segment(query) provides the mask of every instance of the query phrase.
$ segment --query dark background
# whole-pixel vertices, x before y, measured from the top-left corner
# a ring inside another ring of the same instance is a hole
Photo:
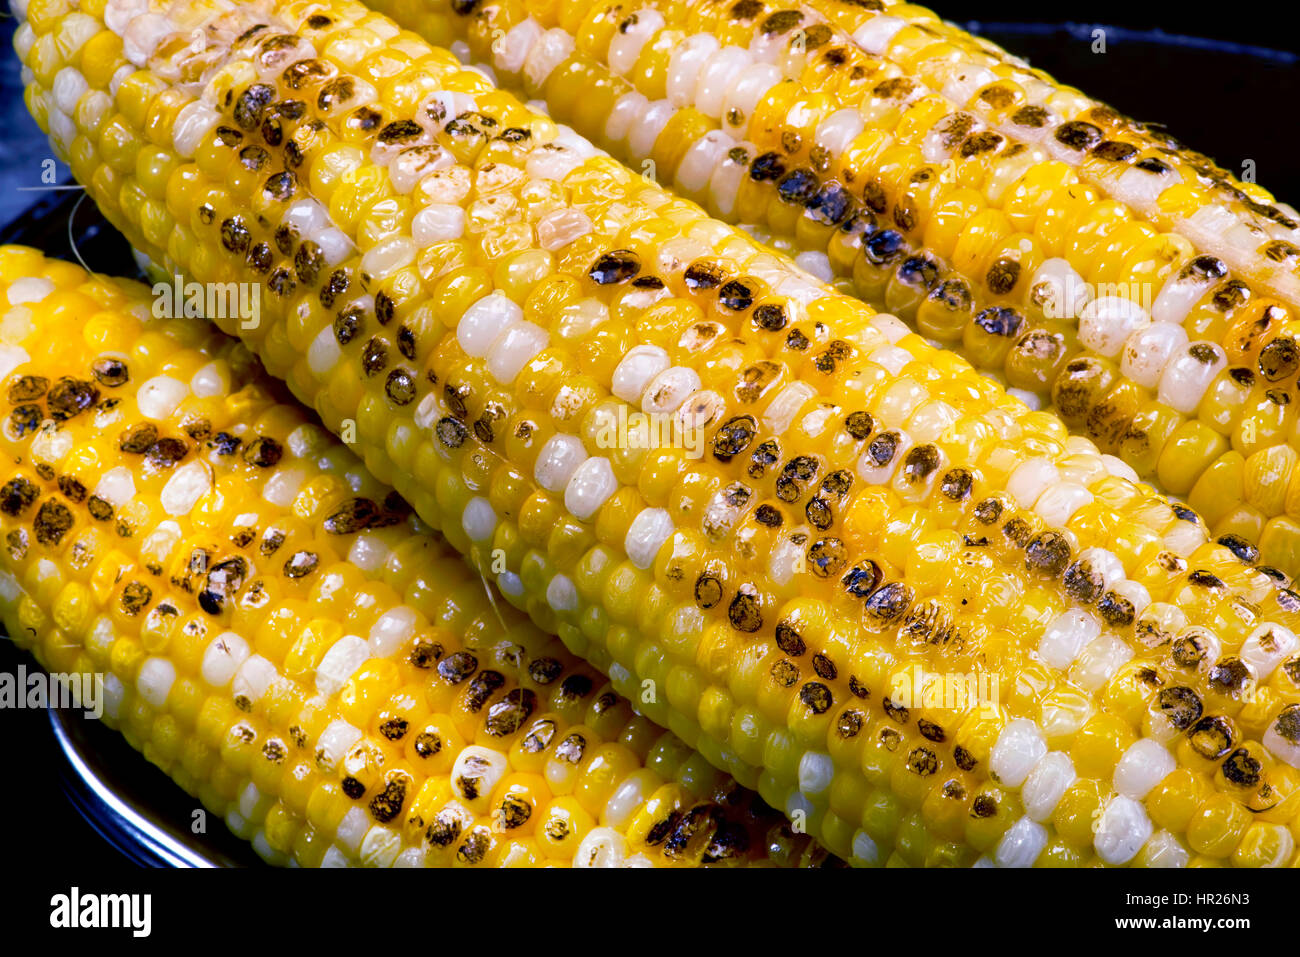
[[[1294,7],[1279,4],[1219,5],[1212,8],[1186,4],[1089,0],[1076,8],[1081,20],[1067,24],[1065,7],[1039,3],[950,0],[937,4],[945,17],[968,25],[1057,77],[1141,120],[1160,122],[1187,145],[1212,156],[1224,167],[1239,174],[1244,160],[1254,160],[1258,180],[1281,200],[1300,206],[1300,162],[1297,158],[1296,112],[1300,102],[1300,59],[1293,29]],[[76,864],[77,874],[126,862],[84,822],[63,794],[46,714],[10,709],[0,713],[0,731],[6,744],[3,798],[7,849],[15,860],[58,867]],[[22,188],[40,186],[41,161],[52,153],[22,105],[18,63],[12,51],[13,19],[0,21],[0,226],[18,218],[33,202],[51,196]],[[140,776],[158,793],[179,792],[140,758]],[[13,672],[23,658],[9,641],[0,640],[0,671]],[[1093,24],[1106,26],[1107,53],[1091,52]],[[68,180],[67,169],[60,168],[60,181]]]

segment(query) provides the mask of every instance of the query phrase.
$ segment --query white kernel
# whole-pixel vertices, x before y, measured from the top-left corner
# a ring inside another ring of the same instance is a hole
[[[412,235],[416,242],[422,246],[440,242],[458,239],[463,235],[465,222],[463,209],[459,206],[448,204],[431,204],[422,208],[412,219]]]
[[[1218,344],[1207,342],[1196,342],[1175,354],[1166,366],[1159,381],[1157,397],[1159,401],[1184,414],[1194,414],[1211,382],[1227,364],[1226,353]]]
[[[1134,655],[1133,649],[1116,635],[1104,632],[1087,645],[1072,664],[1069,673],[1070,679],[1088,691],[1097,691]]]
[[[1152,834],[1153,826],[1142,804],[1127,796],[1119,795],[1108,802],[1099,819],[1094,844],[1097,854],[1104,862],[1114,865],[1126,864],[1135,857]]]
[[[324,730],[317,741],[316,754],[319,761],[323,760],[327,767],[333,767],[339,763],[350,748],[364,736],[360,730],[343,720],[334,720]]]
[[[242,696],[255,703],[261,699],[278,673],[273,663],[261,655],[250,655],[238,668],[232,680],[231,690],[234,696]]]
[[[468,308],[456,326],[457,341],[468,354],[478,357],[486,356],[494,341],[510,326],[523,321],[522,309],[503,293],[495,292],[478,300]]]
[[[675,529],[670,513],[666,509],[658,508],[647,508],[640,511],[630,524],[625,539],[624,547],[629,559],[635,566],[644,570],[651,567],[662,545],[673,533]]]
[[[906,24],[903,19],[878,13],[862,25],[853,34],[853,41],[869,53],[876,55],[884,53],[892,39]]]
[[[1064,794],[1078,777],[1071,759],[1065,752],[1053,751],[1047,754],[1035,765],[1022,786],[1021,795],[1026,814],[1030,819],[1041,822],[1049,818]]]
[[[507,73],[518,73],[523,67],[528,55],[543,36],[544,28],[534,19],[529,17],[517,24],[506,33],[494,47],[495,62],[500,69]]]
[[[211,488],[211,474],[207,465],[201,461],[192,461],[177,468],[160,493],[159,502],[167,513],[173,515],[180,515],[189,513],[197,502]]]
[[[1045,458],[1033,458],[1024,462],[1013,471],[1007,482],[1007,491],[1023,509],[1031,509],[1047,489],[1058,484],[1060,480],[1059,472],[1051,461]]]
[[[548,212],[539,219],[537,229],[539,245],[544,249],[551,251],[562,249],[591,231],[594,227],[589,217],[579,209],[564,208]]]
[[[690,395],[700,389],[701,384],[698,374],[690,367],[676,366],[662,371],[649,382],[642,396],[641,405],[642,410],[649,415],[674,413]]]
[[[722,116],[726,93],[731,81],[753,61],[748,51],[738,46],[728,46],[713,53],[701,68],[694,93],[695,107],[707,116],[716,119]]]
[[[160,375],[144,381],[137,392],[137,406],[141,414],[148,418],[159,420],[167,419],[190,392],[186,384],[170,376]]]
[[[577,868],[615,868],[622,867],[626,858],[628,849],[626,840],[622,834],[610,827],[600,826],[590,830],[579,845],[574,855],[573,866]]]
[[[989,761],[990,771],[998,782],[1009,787],[1019,787],[1039,760],[1047,753],[1047,745],[1040,728],[1032,721],[1024,718],[1011,721],[1002,730],[990,754]]]
[[[462,516],[462,526],[469,537],[472,541],[479,542],[490,540],[494,534],[498,523],[498,518],[489,501],[481,496],[476,496],[467,503]]]
[[[25,277],[12,281],[7,290],[7,298],[10,305],[14,306],[43,301],[55,288],[54,282],[42,277]]]
[[[470,745],[461,751],[452,767],[450,776],[453,794],[475,814],[487,812],[494,789],[510,768],[508,759],[502,751],[477,745]]]
[[[405,605],[398,605],[383,613],[371,627],[368,638],[369,652],[372,657],[385,658],[395,654],[398,649],[412,637],[420,620],[419,613]]]
[[[1127,298],[1116,296],[1107,296],[1093,300],[1084,306],[1079,315],[1079,340],[1084,347],[1102,356],[1112,358],[1119,355],[1127,340],[1135,333],[1151,325],[1150,316],[1138,304]]]
[[[834,761],[828,753],[815,751],[806,751],[800,761],[798,769],[799,790],[806,796],[822,796],[831,786],[834,769]]]
[[[369,648],[365,640],[355,635],[347,635],[335,642],[325,654],[316,670],[315,685],[318,692],[323,695],[330,696],[341,690],[358,668],[370,657]]]
[[[149,657],[140,666],[136,682],[136,690],[148,705],[159,710],[163,709],[176,677],[175,667],[170,660],[160,657]]]
[[[674,48],[670,57],[666,80],[666,92],[669,100],[674,106],[681,108],[693,105],[696,88],[700,72],[704,65],[719,48],[719,41],[709,33],[691,35]]]
[[[235,632],[227,631],[219,635],[210,642],[205,650],[201,668],[201,675],[206,682],[216,688],[223,688],[230,683],[239,666],[249,657],[250,650],[246,641]]]
[[[1266,680],[1281,662],[1295,653],[1300,644],[1295,634],[1288,629],[1270,622],[1266,622],[1255,629],[1244,642],[1241,649],[1241,657],[1255,669],[1261,682]]]
[[[614,371],[611,383],[611,392],[617,397],[629,403],[640,404],[642,396],[653,379],[671,365],[666,351],[658,346],[640,345],[628,351]]]
[[[1121,374],[1145,388],[1153,389],[1157,386],[1166,367],[1174,354],[1188,345],[1188,335],[1181,326],[1164,323],[1156,323],[1136,331],[1128,337],[1121,351]]]
[[[1022,817],[1015,822],[1002,837],[995,852],[994,858],[998,866],[1004,868],[1030,868],[1042,852],[1047,843],[1048,835],[1046,828],[1028,817]]]
[[[534,468],[534,478],[545,490],[555,493],[562,491],[578,468],[588,457],[581,440],[575,436],[564,433],[556,433],[543,445]]]
[[[1113,776],[1113,785],[1118,793],[1140,801],[1162,780],[1178,766],[1176,760],[1170,752],[1159,743],[1143,737],[1130,746],[1117,763]]]
[[[1056,528],[1064,528],[1076,512],[1094,501],[1094,496],[1084,486],[1070,482],[1063,482],[1045,490],[1035,503],[1034,509],[1048,526]]]
[[[133,498],[136,491],[131,470],[125,466],[119,466],[108,470],[101,476],[94,489],[93,494],[116,508],[123,506]]]
[[[547,586],[546,597],[548,605],[554,610],[562,613],[575,611],[578,607],[578,595],[573,581],[565,575],[556,574]]]
[[[507,328],[492,344],[487,356],[487,370],[500,382],[507,385],[513,382],[525,366],[547,346],[549,338],[547,331],[541,327],[530,322],[522,321]]]
[[[618,489],[619,483],[607,458],[600,456],[593,456],[582,463],[574,471],[564,489],[565,506],[571,514],[583,522],[591,519],[608,498]]]

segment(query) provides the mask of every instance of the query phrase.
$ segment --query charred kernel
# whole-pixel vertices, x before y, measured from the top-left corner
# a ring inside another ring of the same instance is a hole
[[[870,691],[862,681],[855,676],[850,676],[848,683],[849,689],[851,694],[860,699],[868,699],[870,696]]]
[[[1157,697],[1158,707],[1173,727],[1180,731],[1185,731],[1201,718],[1203,711],[1203,706],[1199,697],[1191,688],[1180,686],[1159,690]]]
[[[833,705],[833,697],[829,688],[820,682],[809,682],[800,687],[799,696],[804,705],[814,714],[823,714]]]
[[[1059,577],[1066,569],[1071,553],[1069,541],[1063,534],[1055,531],[1048,531],[1031,540],[1026,547],[1026,569],[1049,578]]]
[[[630,249],[619,249],[606,253],[598,258],[588,271],[589,277],[599,285],[617,284],[631,280],[640,272],[641,264],[638,255]]]
[[[251,234],[242,217],[236,216],[225,219],[221,225],[221,241],[224,248],[228,251],[235,254],[245,254],[251,244]]]
[[[18,516],[34,503],[39,496],[39,488],[27,478],[17,477],[6,483],[0,490],[0,511],[12,516]]]
[[[1055,134],[1057,141],[1074,150],[1084,151],[1093,148],[1102,140],[1102,133],[1100,129],[1092,124],[1081,121],[1069,121],[1057,127]]]
[[[1260,761],[1251,755],[1249,751],[1242,747],[1233,751],[1221,765],[1225,779],[1231,784],[1243,788],[1254,788],[1259,784],[1261,777],[1262,765]]]
[[[1020,276],[1020,262],[1003,257],[994,261],[987,271],[986,282],[990,292],[996,295],[1005,295],[1010,293],[1015,286]]]
[[[1066,593],[1075,600],[1083,604],[1090,604],[1099,598],[1104,590],[1104,578],[1088,561],[1076,561],[1066,569],[1063,579],[1063,583]]]
[[[91,367],[91,372],[97,382],[106,387],[111,388],[119,387],[129,381],[129,372],[127,364],[118,358],[104,357],[96,360]]]
[[[813,668],[814,672],[820,677],[827,680],[835,680],[837,676],[837,670],[830,658],[823,654],[815,654],[812,660]]]
[[[1188,576],[1188,580],[1190,584],[1208,589],[1222,589],[1226,587],[1222,579],[1208,571],[1199,569],[1191,572]]]
[[[536,683],[542,685],[550,684],[563,672],[563,664],[559,660],[548,657],[542,657],[531,662],[528,667],[529,677]]]
[[[718,264],[707,260],[697,260],[689,265],[684,272],[683,279],[689,291],[696,292],[703,292],[712,291],[722,284],[724,276],[722,269]]]
[[[306,240],[298,248],[294,257],[295,271],[299,280],[308,285],[315,285],[322,271],[327,265],[323,251],[318,245],[310,240]]]
[[[875,562],[869,560],[854,567],[841,579],[841,583],[847,592],[857,598],[867,598],[879,585],[883,576],[883,572]]]
[[[938,467],[940,463],[940,453],[936,446],[927,444],[927,445],[913,447],[904,458],[901,472],[903,480],[910,485],[916,485],[925,481]]]
[[[482,670],[471,681],[465,695],[465,705],[468,710],[473,713],[479,712],[493,694],[505,684],[505,678],[500,672],[493,670]]]
[[[899,267],[895,275],[903,283],[914,288],[927,291],[935,285],[939,278],[939,265],[927,253],[908,257]]]
[[[968,158],[993,151],[999,148],[1004,141],[1004,137],[1000,134],[993,131],[985,130],[976,132],[966,137],[958,150],[960,158]]]
[[[1032,536],[1032,528],[1026,520],[1018,516],[1012,518],[1003,526],[1002,531],[1004,538],[1011,544],[1018,548],[1027,549]]]
[[[72,502],[78,504],[85,500],[87,491],[83,483],[68,475],[60,475],[57,482],[59,491]]]
[[[736,630],[747,633],[757,632],[762,627],[761,607],[758,599],[746,586],[742,586],[742,590],[733,599],[728,609],[728,618],[731,624]]]
[[[922,776],[930,776],[938,771],[938,759],[934,752],[928,748],[918,747],[910,752],[907,763],[908,770],[915,774]]]
[[[109,520],[113,517],[114,511],[113,506],[105,500],[97,496],[91,495],[87,502],[87,507],[89,512],[93,518],[99,521],[105,521]]]
[[[1009,338],[1017,335],[1023,323],[1023,316],[1012,307],[992,306],[983,310],[975,316],[974,321],[976,325],[986,333],[990,335]]]
[[[341,787],[345,795],[353,800],[358,800],[364,795],[366,790],[364,785],[357,779],[350,775],[344,778],[341,783]]]
[[[414,375],[408,370],[399,367],[390,372],[386,381],[385,390],[387,397],[396,405],[401,406],[408,405],[416,396],[416,381]]]
[[[918,718],[918,729],[923,737],[932,742],[938,743],[942,743],[946,740],[946,736],[942,728],[938,725],[923,718]]]
[[[818,497],[809,501],[805,509],[805,515],[813,526],[823,531],[829,529],[833,523],[833,512],[831,507],[824,498]]]
[[[273,253],[271,248],[267,243],[261,242],[251,247],[246,257],[246,263],[254,272],[260,274],[269,271],[273,263]]]
[[[156,428],[153,424],[145,422],[133,426],[121,434],[119,438],[119,449],[125,452],[135,454],[145,454],[158,440],[159,436]]]
[[[954,746],[954,761],[958,768],[965,771],[969,771],[973,769],[977,763],[974,757],[970,752],[960,745]]]
[[[374,376],[381,372],[387,367],[389,359],[387,341],[377,336],[371,338],[364,347],[361,358],[361,366],[367,376]]]
[[[44,418],[44,413],[40,406],[31,404],[16,406],[9,418],[9,426],[15,437],[20,438],[39,429]]]
[[[875,266],[883,266],[893,262],[899,258],[903,253],[906,243],[904,235],[896,230],[889,229],[876,232],[863,244],[863,252],[866,259]]]
[[[986,499],[975,506],[974,513],[975,517],[981,524],[988,525],[994,524],[1001,517],[1004,507],[1003,503],[997,499]]]
[[[152,599],[152,592],[148,585],[142,582],[132,581],[124,586],[119,602],[122,611],[129,616],[134,616],[140,613],[149,603]]]
[[[1212,688],[1221,693],[1231,695],[1235,695],[1244,691],[1251,681],[1251,673],[1249,667],[1240,658],[1222,658],[1211,667],[1208,676],[1208,680]]]
[[[902,617],[911,603],[913,596],[912,589],[900,582],[892,582],[884,585],[874,591],[867,599],[865,605],[865,613],[871,618],[882,624],[888,624]]]
[[[46,404],[50,417],[57,421],[67,420],[94,406],[99,400],[100,393],[97,387],[90,382],[69,377],[62,377],[55,383],[46,396]]]
[[[245,447],[242,457],[247,464],[262,468],[270,468],[278,464],[283,455],[283,448],[277,440],[264,436],[258,436],[252,443]]]
[[[742,312],[748,309],[753,305],[755,293],[752,283],[744,279],[734,279],[723,284],[718,293],[720,306],[735,312]]]
[[[761,328],[767,331],[779,331],[787,325],[789,320],[786,310],[779,304],[765,303],[757,307],[753,313],[754,322]]]
[[[775,630],[775,639],[778,646],[783,652],[792,657],[801,657],[806,651],[806,644],[795,628],[786,622],[779,622]]]
[[[846,740],[856,737],[861,731],[864,724],[864,713],[857,710],[845,710],[838,718],[836,724],[836,733],[841,739]]]
[[[785,342],[785,346],[792,351],[804,351],[809,347],[810,341],[804,333],[798,329],[793,329],[787,336]]]
[[[1300,350],[1295,341],[1289,338],[1278,338],[1271,341],[1261,349],[1258,360],[1258,369],[1267,381],[1274,382],[1288,378],[1300,368]]]
[[[240,128],[246,131],[252,131],[260,125],[263,112],[275,97],[275,88],[269,85],[258,83],[250,86],[239,96],[234,105],[233,116]]]
[[[760,444],[751,455],[747,473],[752,478],[761,478],[773,464],[780,460],[780,448],[775,439],[769,439]]]
[[[392,298],[382,291],[376,294],[374,307],[377,321],[382,325],[386,325],[394,319],[395,313],[396,305]]]
[[[908,709],[892,701],[889,697],[885,697],[882,701],[882,706],[889,718],[901,724],[905,724],[909,721],[910,713]]]
[[[860,441],[869,438],[874,429],[874,420],[868,412],[858,411],[850,414],[845,420],[845,429],[853,438]]]
[[[805,207],[809,216],[815,221],[825,226],[836,226],[845,220],[853,210],[853,199],[847,189],[835,182],[823,184],[816,193],[805,201]]]
[[[460,447],[468,437],[468,430],[459,420],[445,416],[437,422],[436,431],[440,441],[444,446],[450,449],[455,449]]]
[[[1107,625],[1114,628],[1124,628],[1133,624],[1136,616],[1136,610],[1131,600],[1113,591],[1107,591],[1101,597],[1097,604],[1098,612]]]
[[[34,401],[45,395],[49,388],[49,380],[43,376],[23,375],[13,382],[10,386],[7,393],[9,402],[15,404]]]
[[[238,450],[242,444],[242,439],[224,431],[218,433],[209,444],[216,451],[218,455],[226,456],[234,454]]]
[[[253,172],[257,172],[263,169],[270,160],[270,154],[264,149],[255,145],[243,147],[239,154],[239,162],[246,169]]]
[[[777,193],[782,201],[802,206],[807,204],[816,194],[819,186],[818,178],[811,169],[800,168],[790,171],[781,177],[777,183]]]
[[[697,603],[702,609],[708,609],[716,606],[722,597],[722,587],[720,582],[714,577],[707,575],[702,575],[697,580],[694,587],[694,596]]]
[[[219,614],[227,601],[231,599],[242,587],[248,573],[248,564],[242,557],[235,557],[216,564],[207,574],[203,590],[197,595],[198,605],[211,614]]]
[[[772,528],[780,527],[783,523],[783,517],[781,511],[772,505],[764,503],[757,507],[754,517],[757,522],[765,527]]]
[[[56,499],[48,499],[41,506],[34,520],[34,529],[37,542],[44,545],[57,546],[75,522],[71,510]]]
[[[713,439],[712,449],[715,457],[724,462],[729,461],[732,457],[746,450],[754,439],[757,429],[755,417],[748,415],[742,415],[731,419],[720,427]]]
[[[349,289],[351,282],[347,272],[341,269],[335,269],[323,284],[319,294],[319,300],[324,308],[332,308],[339,296],[343,295]]]
[[[799,679],[799,669],[795,664],[787,659],[780,659],[771,666],[770,674],[776,684],[780,687],[787,688],[793,686]]]
[[[1211,715],[1202,718],[1193,725],[1188,733],[1189,743],[1195,752],[1208,760],[1216,760],[1225,756],[1233,746],[1233,736],[1232,725],[1226,717]]]
[[[969,497],[973,484],[973,476],[969,471],[963,468],[954,468],[945,473],[940,484],[940,491],[948,498],[954,501],[962,501]]]
[[[976,797],[972,804],[971,815],[976,818],[988,818],[997,815],[997,801],[990,795],[981,794]]]
[[[472,653],[461,651],[447,656],[440,661],[437,667],[438,674],[446,681],[451,684],[458,684],[474,673],[478,666],[478,660]]]
[[[171,468],[183,460],[188,453],[190,447],[183,441],[177,438],[165,437],[159,439],[149,447],[145,454],[146,461],[151,465],[158,468]]]
[[[866,453],[875,467],[884,467],[893,461],[896,455],[901,437],[898,432],[890,431],[882,433],[872,440],[867,447]]]
[[[756,157],[751,164],[749,174],[751,179],[756,182],[761,182],[775,180],[781,177],[787,169],[778,153],[769,151]]]
[[[356,497],[348,500],[336,508],[322,523],[326,533],[338,535],[351,534],[367,528],[375,527],[382,517],[382,511],[379,505],[369,498]]]
[[[848,563],[848,550],[841,540],[834,538],[825,538],[815,542],[808,551],[809,568],[817,577],[826,578],[838,575]]]
[[[364,309],[358,305],[352,305],[342,310],[337,314],[333,324],[334,335],[340,345],[348,345],[363,328],[364,316]]]
[[[294,553],[285,563],[283,567],[284,574],[291,579],[299,579],[308,575],[316,569],[319,563],[319,558],[315,553],[307,551],[300,551]]]

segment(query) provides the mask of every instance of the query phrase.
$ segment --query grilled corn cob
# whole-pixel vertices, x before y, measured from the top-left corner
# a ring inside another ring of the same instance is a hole
[[[205,281],[245,278],[265,284],[258,326],[221,319],[337,431],[354,433],[367,464],[498,583],[504,596],[610,676],[615,687],[854,864],[1285,864],[1295,862],[1299,597],[1239,538],[1210,543],[1196,514],[1155,498],[1118,462],[886,317],[817,284],[748,238],[647,184],[425,43],[355,3],[270,4],[216,11],[91,4],[71,13],[59,1],[28,6],[24,37],[31,109],[108,217],[152,255]],[[941,694],[966,674],[999,679],[992,694]]]
[[[545,100],[552,116],[727,219],[763,228],[823,278],[842,277],[865,300],[905,318],[924,335],[952,345],[1030,402],[1051,399],[1069,426],[1200,510],[1217,535],[1244,536],[1289,575],[1300,571],[1300,424],[1293,403],[1300,364],[1300,215],[1253,183],[1242,183],[1164,134],[1128,119],[919,7],[895,2],[708,0],[702,3],[377,0],[371,5],[442,43],[468,40],[471,56],[490,65],[509,86]]]
[[[0,480],[0,593],[8,632],[54,672],[103,674],[107,717],[139,749],[272,862],[311,865],[672,865],[825,862],[826,854],[610,690],[606,681],[502,602],[494,611],[477,576],[392,493],[368,476],[353,455],[296,407],[278,401],[248,350],[195,319],[155,320],[156,302],[142,287],[95,277],[24,247],[0,248],[5,474]]]

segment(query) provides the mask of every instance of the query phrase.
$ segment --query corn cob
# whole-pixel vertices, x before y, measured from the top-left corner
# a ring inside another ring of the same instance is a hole
[[[1242,540],[1209,543],[1195,514],[1152,497],[1123,465],[885,317],[813,283],[752,241],[638,179],[418,39],[357,4],[273,4],[215,15],[112,6],[52,14],[34,2],[23,26],[31,110],[109,218],[151,254],[206,281],[264,277],[261,324],[236,331],[335,431],[354,432],[367,463],[545,627],[610,676],[615,687],[853,863],[1272,864],[1295,862],[1298,596]],[[904,694],[937,678],[975,670],[998,676],[1003,690],[989,701]],[[645,411],[676,423],[672,442],[607,441],[610,424]],[[682,446],[702,432],[703,463]]]
[[[555,118],[729,220],[762,228],[817,275],[841,277],[863,299],[902,317],[927,336],[952,345],[1031,403],[1050,399],[1069,425],[1200,511],[1218,535],[1235,534],[1259,545],[1266,561],[1292,574],[1300,571],[1300,422],[1291,403],[1300,366],[1300,233],[1297,213],[1254,183],[1242,183],[1163,133],[1134,122],[917,6],[883,2],[711,0],[701,3],[377,0],[371,5],[439,42],[468,41],[467,54],[492,66],[508,87],[543,99]],[[544,74],[535,67],[544,55],[560,61]]]
[[[144,287],[99,278],[21,247],[0,247],[0,296],[7,297],[3,320],[5,474],[0,489],[3,612],[10,633],[56,673],[104,673],[106,715],[132,743],[272,862],[314,865],[658,865],[822,863],[827,855],[668,733],[635,714],[601,677],[499,600],[494,611],[475,574],[392,493],[370,478],[351,454],[297,408],[277,401],[248,350],[198,320],[159,320]]]

